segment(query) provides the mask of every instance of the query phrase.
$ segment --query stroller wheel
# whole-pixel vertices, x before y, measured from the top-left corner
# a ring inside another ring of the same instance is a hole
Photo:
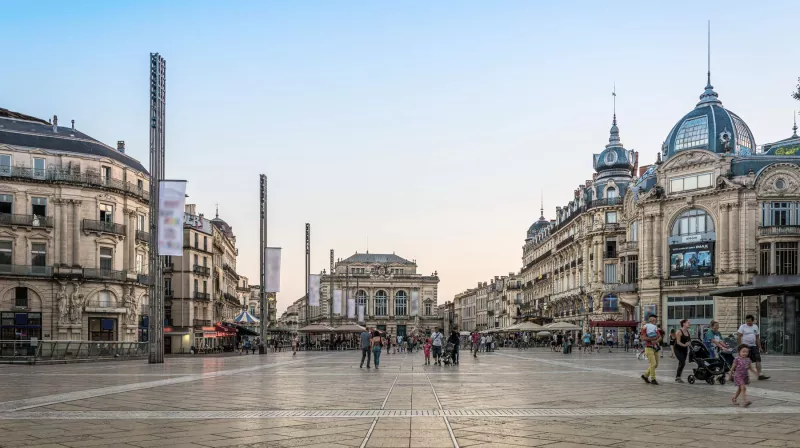
[[[693,375],[689,375],[687,379],[690,385],[695,383],[695,377]]]
[[[726,382],[725,378],[723,377],[725,376],[721,376],[718,381],[720,385],[724,385]]]
[[[713,385],[714,385],[715,382],[714,377],[710,377],[706,380],[708,384]]]

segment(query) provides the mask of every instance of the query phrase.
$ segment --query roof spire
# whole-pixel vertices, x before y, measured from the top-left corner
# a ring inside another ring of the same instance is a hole
[[[700,101],[697,105],[697,107],[713,104],[721,105],[718,95],[713,89],[710,79],[711,44],[710,41],[711,37],[710,30],[710,20],[708,21],[707,36],[707,84],[703,93],[700,97]]]
[[[613,113],[612,126],[610,132],[609,142],[606,146],[606,148],[615,147],[621,147],[622,145],[619,135],[619,130],[617,125],[616,112],[616,93],[615,82],[612,91]]]
[[[541,190],[541,198],[540,219],[544,219],[543,206],[543,190]]]
[[[218,203],[214,204],[216,205],[216,219],[219,219],[219,205]]]
[[[614,81],[612,94],[613,100],[613,119],[612,124],[614,125],[618,124],[616,122],[616,111],[615,113],[616,105],[616,98],[615,87],[615,83]]]
[[[796,117],[797,116],[797,112],[795,111],[793,112],[794,124],[792,128],[793,132],[792,138],[797,138],[798,136],[797,131],[798,129]]]

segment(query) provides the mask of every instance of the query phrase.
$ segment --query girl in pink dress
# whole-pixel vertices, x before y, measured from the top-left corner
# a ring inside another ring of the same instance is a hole
[[[751,370],[755,373],[757,373],[749,358],[749,347],[744,344],[738,346],[738,356],[734,361],[730,373],[730,377],[734,380],[734,384],[737,388],[736,392],[732,398],[732,402],[734,405],[738,405],[737,399],[741,394],[743,401],[743,405],[746,407],[752,403],[747,399],[746,390],[746,385],[749,384],[749,371]]]

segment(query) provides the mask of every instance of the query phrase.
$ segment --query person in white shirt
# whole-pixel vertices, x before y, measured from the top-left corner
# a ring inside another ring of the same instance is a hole
[[[397,338],[397,346],[396,350],[399,350],[402,354],[403,350],[402,344],[403,338],[403,336],[402,335],[398,335]]]
[[[761,353],[760,352],[761,343],[759,327],[754,324],[754,315],[746,315],[746,323],[740,326],[737,333],[738,344],[748,345],[750,347],[749,356],[750,360],[756,365],[759,380],[766,380],[770,378],[762,373]]]
[[[431,335],[433,356],[435,360],[435,365],[441,365],[441,361],[440,358],[442,354],[443,336],[440,332],[439,327],[435,327],[434,331]]]

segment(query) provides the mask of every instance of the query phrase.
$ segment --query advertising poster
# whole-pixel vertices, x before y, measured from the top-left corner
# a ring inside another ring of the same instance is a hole
[[[159,214],[157,224],[158,250],[160,256],[183,256],[183,233],[186,181],[161,181],[159,187]]]
[[[280,292],[280,279],[281,257],[281,248],[277,248],[267,247],[266,252],[265,263],[266,293],[275,293]]]
[[[411,293],[410,316],[417,316],[419,313],[419,291],[415,290],[412,290]]]
[[[363,323],[365,318],[365,306],[363,305],[358,305],[358,321],[359,323]]]
[[[321,275],[317,274],[309,275],[309,295],[308,300],[309,306],[319,306],[320,292],[320,285]]]
[[[675,244],[670,246],[670,278],[702,277],[714,275],[713,259],[714,259],[714,242],[696,242],[694,243]]]
[[[647,321],[651,315],[653,315],[657,314],[657,305],[644,305],[642,309],[643,309],[643,321]]]
[[[333,292],[333,313],[336,314],[341,314],[342,310],[342,290],[340,289],[334,289]]]
[[[347,301],[347,318],[350,319],[354,319],[355,317],[355,311],[356,303],[355,298],[348,298]]]

